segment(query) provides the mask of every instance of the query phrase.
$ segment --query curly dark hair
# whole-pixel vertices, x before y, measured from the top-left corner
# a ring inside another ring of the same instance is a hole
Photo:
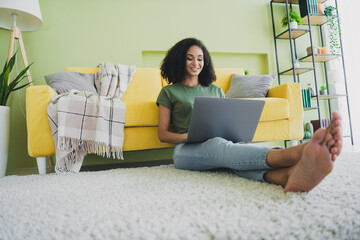
[[[163,60],[160,68],[161,72],[161,75],[169,84],[181,82],[185,78],[186,70],[186,57],[188,49],[193,46],[197,46],[201,48],[203,53],[204,65],[202,70],[199,75],[198,79],[200,84],[204,86],[208,86],[217,79],[214,70],[212,61],[210,55],[208,51],[204,45],[200,40],[193,38],[187,38],[180,41],[173,46],[168,52],[166,56]]]

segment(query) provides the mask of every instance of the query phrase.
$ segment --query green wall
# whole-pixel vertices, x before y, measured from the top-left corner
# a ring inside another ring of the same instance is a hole
[[[43,25],[41,29],[31,32],[22,32],[29,62],[35,62],[31,69],[31,73],[36,85],[45,84],[44,75],[60,72],[70,66],[94,66],[103,61],[133,65],[140,67],[159,66],[158,56],[162,54],[175,43],[185,37],[195,37],[202,40],[214,56],[214,63],[216,67],[234,66],[243,67],[250,70],[250,74],[276,73],[271,17],[269,0],[258,0],[254,1],[240,0],[229,0],[225,1],[211,0],[107,0],[40,0],[40,5],[43,18]],[[10,100],[11,112],[10,149],[8,161],[8,170],[32,167],[36,166],[36,161],[27,154],[26,126],[25,117],[21,109],[25,110],[25,89],[13,94]],[[10,31],[0,28],[0,64],[3,65],[7,56]],[[248,57],[252,61],[243,61]],[[19,69],[22,62],[19,57]]]

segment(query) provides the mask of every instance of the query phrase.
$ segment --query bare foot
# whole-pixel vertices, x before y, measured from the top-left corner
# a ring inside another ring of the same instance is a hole
[[[332,155],[332,160],[335,161],[336,157],[340,155],[342,148],[342,137],[341,118],[339,114],[340,113],[334,112],[332,114],[333,117],[331,122],[328,128],[327,127],[327,132],[329,132],[332,136],[333,140],[328,143],[328,144],[330,147],[330,151]]]
[[[268,152],[267,159],[267,164],[273,168],[277,169],[278,168],[291,167],[297,164],[301,158],[305,147],[308,143],[304,143],[293,147],[282,149],[272,149]],[[327,134],[324,140],[327,144],[328,149],[331,154],[331,158],[334,162],[341,152],[342,144],[341,118],[336,111],[332,113],[333,118],[329,126],[326,128]]]
[[[284,191],[287,192],[306,192],[312,190],[316,186],[331,172],[333,168],[333,164],[332,155],[330,150],[332,146],[336,143],[334,142],[331,147],[330,143],[333,139],[332,134],[329,133],[328,129],[320,129],[315,132],[313,137],[304,148],[302,156],[300,160],[289,172],[289,177],[286,185]]]

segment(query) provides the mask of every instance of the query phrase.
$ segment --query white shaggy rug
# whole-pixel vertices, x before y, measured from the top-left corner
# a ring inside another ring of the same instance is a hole
[[[172,165],[146,168],[119,169],[95,172],[82,172],[78,174],[60,175],[50,174],[43,176],[36,175],[26,176],[10,176],[0,179],[0,239],[157,239],[317,239],[360,239],[360,153],[344,153],[337,161],[333,172],[315,189],[309,193],[292,193],[284,194],[281,187],[264,183],[253,182],[225,172],[195,172],[176,170]]]

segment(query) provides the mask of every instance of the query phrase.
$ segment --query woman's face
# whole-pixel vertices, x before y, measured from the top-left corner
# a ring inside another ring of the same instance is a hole
[[[204,65],[204,59],[203,52],[201,48],[195,45],[193,46],[192,46],[188,49],[186,57],[186,75],[191,76],[198,76],[202,70]]]

